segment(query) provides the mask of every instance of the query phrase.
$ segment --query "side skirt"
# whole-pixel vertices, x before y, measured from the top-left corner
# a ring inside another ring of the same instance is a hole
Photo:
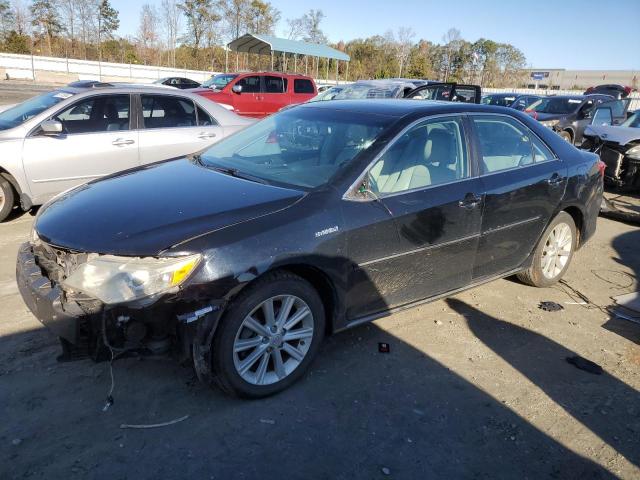
[[[420,300],[396,307],[380,312],[360,317],[348,322],[344,327],[334,331],[336,333],[391,315],[395,313],[436,301],[462,292],[499,279],[511,276],[523,270],[524,268],[520,267],[498,275],[489,277],[474,281],[474,282],[463,287],[452,290],[435,296]]]

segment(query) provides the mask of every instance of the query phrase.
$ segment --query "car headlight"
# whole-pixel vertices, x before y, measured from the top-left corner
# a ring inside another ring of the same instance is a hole
[[[559,124],[559,120],[555,119],[557,120],[553,120],[541,121],[540,123],[545,126],[549,128],[553,128],[555,126]]]
[[[626,151],[625,155],[630,158],[636,160],[640,160],[640,145],[637,145],[633,147]]]
[[[188,278],[200,261],[201,255],[195,255],[167,258],[144,258],[109,256],[99,256],[77,267],[62,283],[64,287],[92,296],[109,305],[133,301],[157,295],[175,289]]]

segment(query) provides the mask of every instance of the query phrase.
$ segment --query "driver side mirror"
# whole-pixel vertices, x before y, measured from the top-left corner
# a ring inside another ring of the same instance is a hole
[[[63,129],[62,123],[57,120],[46,120],[41,123],[40,127],[44,135],[56,136],[62,133]]]
[[[235,85],[233,85],[232,90],[234,93],[239,94],[242,92],[242,86],[237,84]]]

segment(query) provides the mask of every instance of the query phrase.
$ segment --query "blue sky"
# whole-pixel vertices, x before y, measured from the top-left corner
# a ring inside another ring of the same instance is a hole
[[[534,1],[466,0],[449,1],[437,0],[325,0],[312,2],[301,0],[271,0],[272,4],[282,12],[282,19],[276,33],[281,36],[286,27],[285,19],[298,17],[312,8],[319,8],[324,12],[323,29],[331,41],[348,40],[370,36],[403,26],[410,27],[416,32],[416,39],[421,38],[439,43],[445,32],[452,27],[459,29],[464,39],[473,41],[481,37],[512,44],[523,51],[530,66],[537,68],[598,69],[640,70],[640,36],[637,25],[640,14],[640,0],[618,0],[606,2],[594,0],[538,0]],[[121,26],[119,35],[136,35],[141,6],[145,3],[160,5],[161,0],[111,0],[114,7],[120,11]]]

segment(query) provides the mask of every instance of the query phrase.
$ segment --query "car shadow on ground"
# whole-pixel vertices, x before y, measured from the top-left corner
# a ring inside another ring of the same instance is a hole
[[[569,357],[574,357],[576,353],[548,338],[533,331],[489,315],[455,298],[450,298],[445,301],[450,308],[464,316],[469,327],[476,337],[519,372],[533,383],[568,413],[635,465],[640,467],[640,409],[638,405],[639,392],[606,372],[599,376],[577,369],[565,360]]]
[[[108,363],[95,364],[87,360],[62,364],[54,360],[58,348],[54,339],[43,329],[16,334],[0,342],[2,389],[0,393],[0,470],[2,479],[27,476],[97,478],[309,478],[331,479],[384,478],[383,469],[390,469],[391,478],[615,478],[607,470],[563,445],[518,415],[500,400],[483,391],[426,354],[372,323],[328,338],[310,372],[303,380],[279,395],[258,401],[239,401],[198,383],[191,369],[179,366],[173,360],[127,359],[114,363],[115,403],[105,412],[101,411],[110,385]],[[622,414],[634,392],[607,375],[594,378],[563,364],[563,356],[572,353],[548,340],[488,316],[453,299],[450,304],[465,315],[470,326],[482,340],[540,386],[582,422],[624,454],[637,461],[637,443],[629,442],[630,431],[624,431],[630,419]],[[592,382],[597,403],[613,395],[615,402],[604,419],[581,415],[591,398],[573,398],[571,384]],[[172,426],[150,430],[120,429],[121,423],[146,424],[176,419],[187,414],[189,418]],[[378,353],[378,342],[388,342],[390,353]]]

